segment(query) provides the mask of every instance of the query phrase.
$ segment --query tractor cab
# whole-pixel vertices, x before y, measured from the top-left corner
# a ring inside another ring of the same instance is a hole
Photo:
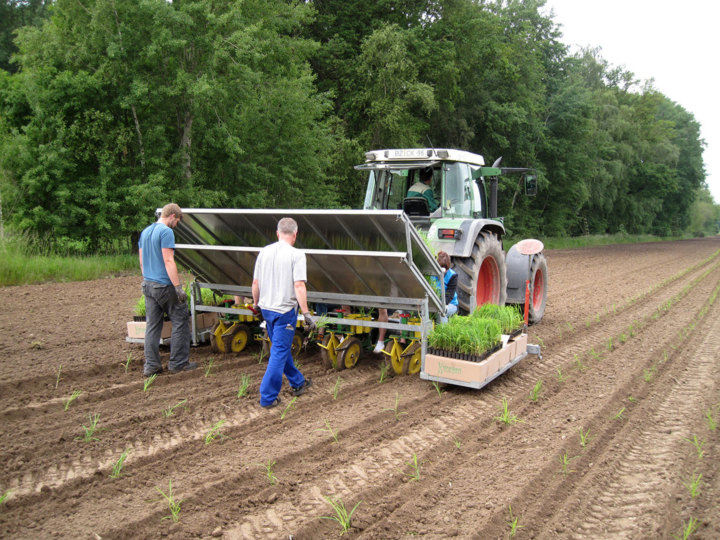
[[[354,167],[358,170],[368,170],[369,174],[363,210],[402,209],[417,226],[422,226],[440,218],[486,218],[487,214],[485,187],[481,171],[484,161],[482,156],[458,150],[440,149],[394,149],[372,151],[365,154],[366,163]],[[408,196],[410,188],[420,183],[424,171],[433,170],[431,183],[432,197],[438,205],[433,210],[425,197],[412,196],[415,190]]]

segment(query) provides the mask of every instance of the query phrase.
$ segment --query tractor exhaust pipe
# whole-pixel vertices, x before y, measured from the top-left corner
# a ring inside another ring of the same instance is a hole
[[[493,176],[489,177],[490,183],[489,218],[497,218],[498,216],[497,206],[498,184],[498,176]],[[498,168],[502,160],[502,156],[496,159],[492,166],[494,168]]]

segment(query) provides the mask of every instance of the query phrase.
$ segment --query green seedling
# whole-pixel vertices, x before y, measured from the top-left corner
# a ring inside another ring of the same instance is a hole
[[[333,388],[331,392],[332,395],[334,400],[336,400],[339,394],[340,388],[342,383],[342,379],[338,376]]]
[[[515,415],[510,413],[507,399],[504,396],[502,400],[502,405],[500,409],[501,413],[499,416],[494,417],[494,419],[507,425],[509,425],[522,421]]]
[[[557,378],[559,383],[562,383],[566,381],[567,379],[567,375],[564,375],[560,367],[558,367],[557,370]]]
[[[684,484],[688,489],[692,498],[695,498],[699,494],[700,486],[700,482],[702,478],[702,474],[698,474],[691,478],[689,484]]]
[[[632,396],[630,394],[627,398],[628,401],[632,403],[637,403],[638,400]]]
[[[242,374],[240,383],[237,392],[237,398],[240,399],[248,394],[248,390],[251,380],[250,376],[246,374]]]
[[[211,375],[211,371],[214,364],[215,359],[214,358],[210,358],[206,366],[205,367],[205,376],[206,378]]]
[[[567,451],[560,457],[561,469],[562,474],[566,475],[576,471],[569,469],[570,462],[578,456],[572,457],[568,457]]]
[[[690,518],[687,523],[683,523],[683,529],[679,535],[673,535],[673,538],[680,540],[685,540],[689,539],[692,534],[697,530],[698,526],[698,520],[695,518]]]
[[[320,519],[327,519],[335,521],[341,526],[341,536],[351,528],[351,520],[352,516],[362,501],[358,501],[349,513],[347,510],[344,503],[339,499],[334,499],[326,495],[325,498],[331,506],[335,512],[335,516],[321,516]]]
[[[418,481],[420,478],[420,468],[424,462],[419,462],[416,454],[413,452],[412,459],[405,465],[410,466],[411,472],[405,474],[410,477],[410,481]]]
[[[82,391],[76,390],[75,389],[68,399],[63,402],[64,404],[64,411],[67,411],[69,408],[71,403],[76,399],[82,394]]]
[[[590,355],[594,358],[592,359],[598,360],[600,359],[600,355],[595,351],[594,347],[592,349],[591,347]]]
[[[530,393],[529,397],[531,401],[536,402],[538,399],[540,392],[542,388],[542,379],[539,379],[535,385]]]
[[[184,399],[179,402],[173,406],[163,410],[163,414],[165,417],[169,417],[173,415],[176,408],[186,403],[188,399]]]
[[[406,414],[408,413],[404,412],[398,410],[399,403],[400,397],[399,399],[399,394],[396,392],[395,404],[394,407],[388,408],[383,409],[383,411],[391,411],[395,414],[396,421],[399,421],[401,415]]]
[[[628,337],[625,333],[622,333],[618,338],[620,343],[623,344],[627,341]]]
[[[89,421],[89,426],[82,425],[85,432],[82,438],[76,438],[76,440],[80,440],[84,442],[98,441],[100,439],[94,436],[97,430],[97,424],[99,420],[100,415],[99,413],[94,415],[89,415],[90,423]]]
[[[569,331],[573,331],[573,329],[574,329],[572,324],[571,323],[566,321],[566,324],[569,330]]]
[[[0,495],[0,504],[3,504],[9,497],[11,493],[11,489]]]
[[[695,447],[697,454],[698,458],[701,459],[703,458],[704,454],[703,446],[705,441],[703,440],[699,440],[697,436],[698,435],[694,435],[692,440],[690,439],[683,439],[691,443]]]
[[[210,444],[218,438],[224,439],[226,436],[219,432],[220,428],[226,423],[226,420],[220,420],[215,424],[205,436],[204,439],[205,445]]]
[[[459,450],[461,447],[461,441],[455,436],[453,436],[453,440],[455,447]]]
[[[127,375],[128,371],[130,364],[132,360],[132,353],[128,353],[126,361],[124,365],[124,370]]]
[[[614,347],[613,346],[613,340],[611,336],[608,341],[607,348],[607,350],[611,352],[612,351]]]
[[[717,428],[717,423],[715,419],[713,417],[713,413],[712,409],[708,409],[705,413],[705,417],[709,428],[711,431],[715,431]]]
[[[291,410],[295,408],[295,402],[297,401],[297,397],[294,397],[288,404],[283,411],[280,416],[280,419],[283,420],[287,414]]]
[[[542,339],[538,335],[536,338],[538,342],[541,347],[544,347],[544,343]]]
[[[443,391],[445,390],[441,389],[440,384],[436,381],[435,381],[432,383],[439,397],[440,396],[445,392]]]
[[[619,412],[615,414],[613,418],[616,419],[621,420],[625,420],[625,418],[623,415],[623,414],[626,409],[624,406]]]
[[[506,523],[510,526],[509,537],[513,537],[516,535],[520,528],[524,528],[524,526],[519,525],[519,517],[513,516],[512,507],[509,504],[509,519]]]
[[[339,430],[335,429],[332,428],[329,422],[329,420],[325,419],[325,424],[326,428],[322,428],[316,429],[316,431],[327,432],[331,435],[333,439],[333,443],[338,443],[338,436]]]
[[[586,448],[587,444],[588,443],[590,438],[589,435],[590,431],[588,428],[588,430],[584,432],[582,426],[579,430],[580,440],[580,444],[583,449]]]
[[[576,353],[574,356],[575,361],[575,365],[578,370],[578,371],[583,372],[587,367],[582,361],[582,360]]]
[[[271,459],[268,459],[267,463],[261,464],[259,465],[265,469],[265,474],[271,485],[275,485],[278,480],[274,473],[273,468],[277,462]]]
[[[165,499],[168,504],[171,515],[163,517],[162,519],[170,519],[176,524],[179,520],[179,514],[181,509],[180,506],[183,500],[175,500],[174,496],[172,492],[172,480],[170,480],[169,483],[168,493],[167,494],[157,487],[155,488]]]
[[[652,381],[656,372],[656,366],[653,366],[649,369],[644,369],[643,371],[643,375],[644,381],[648,383]]]
[[[380,374],[379,383],[383,383],[386,378],[388,372],[389,366],[387,363],[383,362],[380,366]]]
[[[154,374],[144,380],[143,388],[143,392],[147,392],[150,387],[153,383],[157,377],[157,374]]]
[[[125,450],[121,455],[114,465],[111,473],[110,478],[116,479],[120,477],[124,462],[128,455],[129,450]]]
[[[61,379],[61,374],[62,364],[61,364],[58,366],[56,378],[55,390],[57,390],[59,383],[59,382]]]

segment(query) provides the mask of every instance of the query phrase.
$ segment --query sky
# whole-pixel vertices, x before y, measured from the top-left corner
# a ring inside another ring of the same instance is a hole
[[[716,203],[720,204],[720,70],[717,63],[720,50],[720,38],[717,31],[717,22],[720,15],[720,1],[713,0],[547,0],[544,12],[549,15],[551,9],[563,35],[561,41],[571,46],[571,52],[575,52],[581,47],[601,48],[600,56],[615,67],[623,67],[641,81],[654,79],[654,88],[690,112],[701,125],[701,137],[707,143],[703,154],[707,183]]]

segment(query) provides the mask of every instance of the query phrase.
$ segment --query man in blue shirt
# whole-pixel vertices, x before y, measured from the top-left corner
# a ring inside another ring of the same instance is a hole
[[[171,373],[195,369],[198,363],[189,362],[190,341],[189,312],[186,302],[186,293],[181,285],[174,257],[175,240],[172,229],[182,220],[182,212],[178,204],[170,203],[163,207],[160,218],[141,232],[139,243],[139,261],[143,277],[142,290],[145,297],[146,313],[146,329],[144,343],[145,362],[143,375],[147,377],[163,371],[159,353],[159,346],[165,312],[172,322],[171,349],[168,368]]]

